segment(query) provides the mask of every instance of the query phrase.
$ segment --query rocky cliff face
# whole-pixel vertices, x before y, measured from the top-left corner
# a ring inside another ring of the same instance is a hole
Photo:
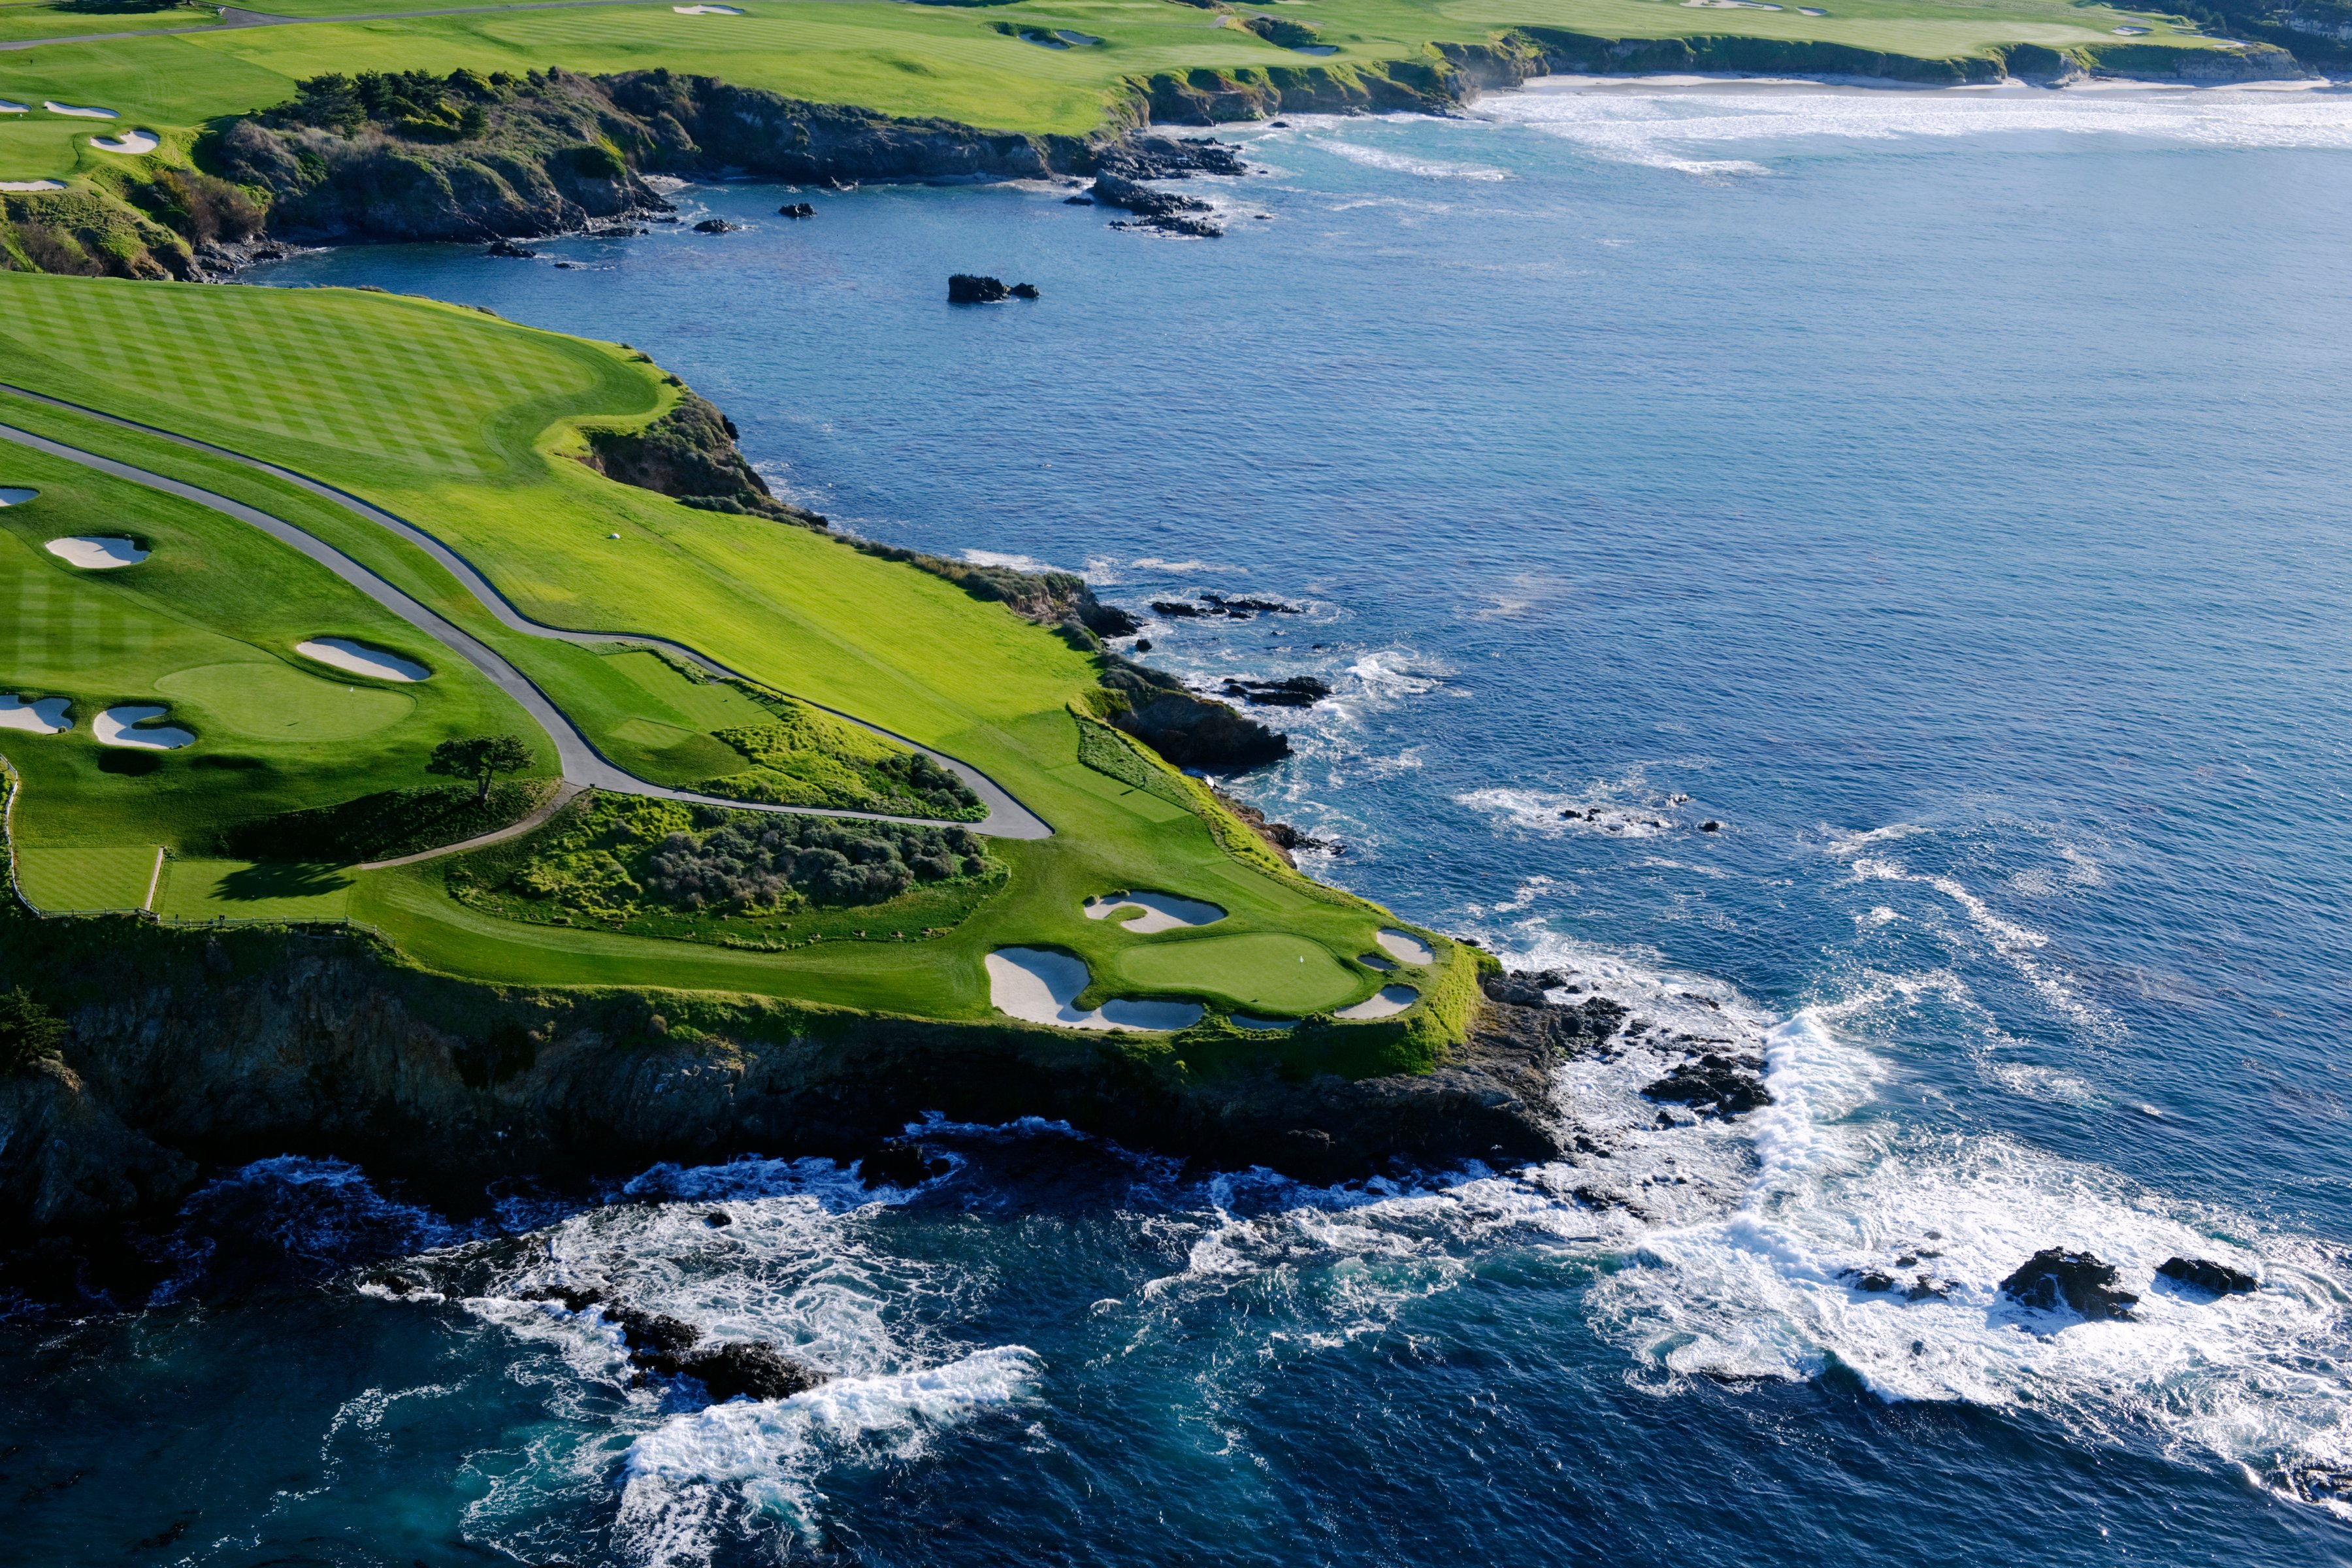
[[[387,963],[357,939],[248,930],[210,937],[122,921],[47,922],[0,915],[0,942],[47,974],[70,972],[51,960],[103,952],[107,972],[138,979],[52,1000],[72,1025],[63,1060],[0,1083],[0,1210],[44,1229],[88,1225],[175,1201],[204,1164],[298,1152],[349,1157],[390,1174],[473,1181],[503,1173],[634,1170],[658,1159],[713,1160],[739,1152],[860,1154],[926,1111],[986,1122],[1045,1115],[1139,1146],[1234,1163],[1270,1163],[1318,1180],[1360,1173],[1390,1158],[1541,1160],[1558,1150],[1548,1086],[1561,1044],[1554,1030],[1511,1026],[1503,1008],[1433,1073],[1355,1079],[1280,1069],[1271,1050],[1258,1071],[1187,1067],[1174,1053],[1018,1027],[937,1025],[656,992],[516,992],[427,976]]]

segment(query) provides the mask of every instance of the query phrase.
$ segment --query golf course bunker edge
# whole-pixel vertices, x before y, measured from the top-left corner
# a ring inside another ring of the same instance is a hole
[[[165,751],[180,749],[194,742],[194,733],[178,726],[160,725],[150,728],[134,728],[164,715],[170,710],[157,705],[124,705],[102,710],[92,721],[92,732],[100,745],[123,749]]]
[[[1097,1009],[1083,1012],[1072,1005],[1092,979],[1086,963],[1071,954],[1051,950],[1014,946],[999,949],[984,957],[992,1004],[999,1011],[1024,1021],[1068,1028],[1139,1032],[1172,1032],[1188,1027],[1202,1017],[1205,1009],[1199,1003],[1121,999],[1112,999]]]
[[[1414,987],[1400,984],[1384,987],[1373,996],[1353,1005],[1338,1010],[1334,1016],[1342,1019],[1363,1020],[1388,1017],[1407,1010],[1419,1000],[1420,994]]]
[[[39,492],[34,489],[0,486],[0,508],[23,505],[37,498]]]
[[[150,552],[131,538],[121,536],[68,536],[47,541],[46,551],[72,565],[86,570],[110,570],[136,564],[149,558]]]
[[[71,699],[60,697],[41,698],[28,701],[16,694],[0,694],[0,728],[22,731],[37,734],[57,734],[72,727],[68,714]]]
[[[1391,928],[1382,928],[1377,934],[1377,942],[1385,952],[1402,963],[1424,967],[1433,963],[1436,956],[1434,950],[1423,941],[1407,932]]]
[[[349,638],[326,637],[297,643],[296,651],[309,658],[347,673],[401,682],[417,682],[428,679],[432,672],[427,667],[401,656]]]
[[[1086,900],[1083,911],[1089,920],[1113,919],[1122,910],[1140,910],[1136,918],[1118,921],[1131,934],[1145,935],[1174,929],[1205,926],[1225,919],[1227,910],[1213,903],[1157,892],[1121,892]]]

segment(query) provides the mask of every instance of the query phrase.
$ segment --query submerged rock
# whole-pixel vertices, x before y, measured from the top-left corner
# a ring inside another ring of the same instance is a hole
[[[487,247],[486,254],[492,257],[513,258],[535,258],[540,253],[519,242],[502,237],[493,240]]]
[[[2050,1247],[2038,1252],[2001,1282],[1999,1289],[2021,1305],[2042,1311],[2054,1310],[2062,1303],[2086,1320],[2128,1321],[2139,1297],[2116,1288],[2116,1269],[2091,1254]]]
[[[624,1305],[605,1306],[604,1315],[622,1330],[625,1342],[633,1352],[656,1355],[683,1352],[692,1346],[702,1337],[697,1326],[666,1314],[649,1312]]]
[[[813,218],[815,215],[815,210],[811,203],[803,202],[784,205],[778,209],[778,216],[799,219]]]
[[[1105,173],[1099,176],[1088,193],[1098,204],[1118,207],[1136,214],[1140,222],[1116,224],[1112,226],[1145,227],[1202,237],[1221,237],[1223,231],[1213,223],[1191,215],[1209,213],[1212,205],[1201,199],[1156,190],[1115,174]]]
[[[2259,1282],[2252,1274],[2212,1261],[2174,1256],[2157,1268],[2156,1275],[2202,1289],[2216,1296],[2256,1290]]]
[[[702,220],[692,226],[695,233],[718,234],[738,231],[743,226],[722,218],[714,217]]]

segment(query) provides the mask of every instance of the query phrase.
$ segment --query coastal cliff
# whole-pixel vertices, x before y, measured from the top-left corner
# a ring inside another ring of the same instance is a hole
[[[505,1174],[630,1171],[660,1159],[710,1161],[750,1151],[858,1157],[927,1112],[978,1122],[1045,1116],[1140,1147],[1234,1165],[1263,1163],[1318,1180],[1366,1173],[1390,1160],[1547,1160],[1560,1148],[1549,1085],[1567,1037],[1470,989],[1453,1000],[1465,1039],[1441,1053],[1417,1045],[1400,1028],[1308,1028],[1274,1044],[1212,1026],[1164,1039],[1088,1037],[1008,1024],[939,1024],[724,996],[614,989],[510,990],[399,967],[359,936],[254,928],[213,933],[160,929],[131,919],[44,921],[12,909],[0,921],[12,972],[89,977],[47,989],[68,1030],[61,1056],[0,1081],[0,1211],[27,1216],[35,1229],[73,1228],[171,1205],[211,1165],[292,1152],[341,1155],[393,1175],[471,1182]]]

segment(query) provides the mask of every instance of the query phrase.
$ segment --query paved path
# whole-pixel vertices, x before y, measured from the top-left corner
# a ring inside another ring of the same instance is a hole
[[[1043,839],[1054,830],[988,776],[964,763],[832,708],[824,710],[928,756],[954,773],[980,797],[989,813],[978,823],[960,823],[856,811],[740,802],[658,785],[629,774],[605,758],[539,686],[490,647],[340,552],[291,523],[237,500],[13,426],[0,424],[1,438],[194,502],[257,528],[315,561],[468,662],[525,709],[554,742],[566,783],[623,794],[731,808],[930,826],[960,826],[982,834],[1016,839]],[[0,382],[0,389],[221,457],[299,486],[401,536],[435,558],[505,626],[522,635],[582,645],[666,648],[723,678],[747,679],[685,645],[653,637],[577,632],[544,626],[521,616],[481,574],[441,541],[395,515],[308,476],[220,447]]]

